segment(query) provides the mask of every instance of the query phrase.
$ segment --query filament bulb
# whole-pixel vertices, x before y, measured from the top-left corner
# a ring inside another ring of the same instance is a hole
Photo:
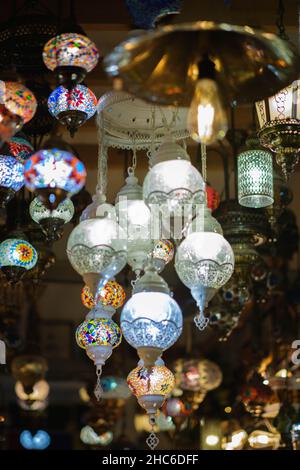
[[[213,144],[216,140],[224,138],[227,131],[227,120],[226,113],[223,107],[220,96],[217,84],[214,80],[208,78],[198,79],[188,115],[188,119],[187,126],[192,138],[198,142],[206,144]]]

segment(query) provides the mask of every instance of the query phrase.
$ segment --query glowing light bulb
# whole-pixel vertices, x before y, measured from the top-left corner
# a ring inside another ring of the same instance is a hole
[[[188,119],[187,126],[193,139],[204,144],[211,144],[219,139],[223,139],[227,131],[227,120],[226,113],[223,107],[220,96],[217,84],[214,80],[208,78],[198,79],[188,115]]]
[[[216,446],[219,442],[219,437],[216,435],[211,434],[206,437],[206,444],[210,446]]]

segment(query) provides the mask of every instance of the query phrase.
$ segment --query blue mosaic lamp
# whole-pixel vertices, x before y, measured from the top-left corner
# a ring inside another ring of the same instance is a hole
[[[0,269],[9,281],[16,282],[20,280],[27,270],[33,269],[36,264],[38,259],[38,255],[36,250],[30,243],[23,239],[15,238],[9,238],[0,243]]]
[[[154,29],[162,20],[171,15],[179,14],[181,8],[182,0],[149,0],[146,2],[143,0],[126,0],[126,4],[129,11],[136,26],[143,29]]]
[[[97,99],[93,92],[88,88],[83,85],[78,85],[74,88],[68,89],[62,86],[55,89],[50,95],[48,101],[48,108],[51,115],[58,119],[61,124],[66,126],[72,137],[76,131],[83,123],[94,115],[96,111]]]
[[[56,209],[61,202],[68,196],[75,194],[81,190],[85,183],[86,177],[86,172],[84,164],[72,154],[68,152],[53,148],[54,149],[44,149],[39,151],[34,154],[25,162],[24,171],[25,184],[28,190],[36,192],[43,203],[48,209],[52,210]]]
[[[8,155],[0,155],[0,207],[4,208],[9,201],[14,197],[15,193],[21,189],[24,184],[24,168],[22,163],[21,163],[13,157]]]

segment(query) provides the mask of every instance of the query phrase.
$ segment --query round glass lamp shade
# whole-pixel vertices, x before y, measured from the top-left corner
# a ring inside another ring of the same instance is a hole
[[[86,320],[78,326],[76,333],[76,340],[79,347],[85,349],[91,346],[110,346],[113,348],[117,347],[120,343],[122,338],[122,333],[119,327],[113,320],[106,318],[98,318],[91,320]]]
[[[67,245],[67,252],[69,260],[74,269],[81,275],[85,275],[91,273],[95,273],[99,274],[99,279],[104,276],[107,280],[112,277],[122,270],[126,263],[126,237],[123,231],[114,219],[115,218],[105,217],[99,217],[88,219],[81,221],[79,225],[74,228],[69,237]]]
[[[83,163],[73,155],[71,153],[57,149],[51,149],[47,150],[41,150],[32,155],[25,163],[24,168],[25,186],[31,191],[36,191],[41,199],[51,209],[56,208],[61,201],[68,195],[72,195],[80,191],[85,184],[86,176],[86,171]]]
[[[222,372],[219,366],[214,362],[204,359],[199,360],[193,359],[188,360],[182,359],[178,359],[174,365],[176,385],[181,389],[196,392],[201,390],[207,392],[208,392],[220,386],[223,378]]]
[[[175,300],[166,293],[160,292],[138,292],[131,297],[125,305],[121,314],[121,327],[125,338],[130,345],[137,349],[144,348],[156,348],[164,351],[174,344],[179,337],[182,331],[182,312]]]
[[[166,366],[162,365],[154,365],[153,367],[147,368],[143,366],[139,366],[132,370],[129,374],[127,378],[127,382],[130,389],[133,394],[138,398],[142,396],[149,395],[162,395],[165,397],[169,395],[172,391],[174,387],[175,383],[174,375]]]
[[[9,150],[10,155],[16,158],[20,163],[24,163],[34,152],[34,149],[30,142],[23,138],[24,137],[14,136],[7,142],[7,146]]]
[[[0,187],[8,188],[16,192],[21,189],[24,184],[24,169],[23,164],[19,162],[16,158],[6,155],[0,155]]]
[[[25,270],[29,270],[33,268],[36,264],[38,259],[38,254],[34,247],[28,242],[24,240],[12,238],[11,239],[7,239],[0,244],[0,266],[1,268],[10,266],[24,268]]]
[[[39,224],[43,221],[51,219],[58,219],[63,224],[68,223],[73,218],[74,212],[74,206],[72,202],[69,198],[64,199],[53,211],[49,210],[43,203],[39,198],[35,198],[31,203],[29,209],[30,215],[33,221]]]
[[[204,183],[201,175],[195,167],[191,164],[189,156],[185,150],[173,141],[170,137],[167,137],[153,158],[152,167],[146,175],[143,185],[143,196],[147,205],[156,205],[163,211],[163,215],[167,216],[171,213],[182,214],[186,205],[190,204],[195,205],[203,202],[205,193]]]
[[[153,262],[157,272],[161,272],[168,263],[171,262],[174,256],[174,245],[170,240],[166,239],[162,239],[162,240],[157,241],[152,252]]]
[[[51,115],[57,118],[59,118],[60,113],[71,111],[79,111],[85,113],[87,119],[91,118],[96,112],[97,99],[93,92],[90,89],[83,85],[78,85],[70,90],[62,86],[55,89],[50,95],[48,101],[48,108]]]
[[[98,62],[99,58],[98,50],[95,44],[87,37],[83,35],[75,33],[65,33],[54,37],[45,44],[43,52],[43,59],[47,68],[53,71],[58,67],[78,67],[83,68],[87,73],[94,69]]]
[[[82,303],[86,308],[91,309],[95,307],[94,297],[90,289],[86,284],[82,289],[81,293],[81,297]]]
[[[100,288],[96,296],[96,303],[100,303],[105,306],[112,307],[115,309],[120,308],[124,304],[126,297],[125,291],[123,287],[117,282],[113,280],[109,280],[104,287]]]
[[[50,436],[46,431],[40,430],[39,430],[33,435],[29,430],[25,430],[21,432],[20,437],[20,443],[22,447],[28,450],[43,450],[50,446],[51,440]]]
[[[273,190],[273,161],[272,154],[266,150],[258,149],[250,149],[239,154],[238,159],[238,197],[239,203],[243,206],[255,208],[262,208],[270,205],[274,203]]]
[[[26,123],[32,119],[36,111],[37,107],[37,103],[36,99],[34,95],[30,90],[20,83],[16,82],[5,82],[6,87],[4,104],[7,109],[12,113],[20,117],[23,123]]]
[[[189,234],[181,243],[177,250],[175,258],[175,265],[176,271],[180,279],[185,285],[191,289],[196,288],[200,285],[217,289],[226,283],[230,278],[234,269],[234,255],[231,247],[224,237],[218,233],[212,232],[195,232]]]

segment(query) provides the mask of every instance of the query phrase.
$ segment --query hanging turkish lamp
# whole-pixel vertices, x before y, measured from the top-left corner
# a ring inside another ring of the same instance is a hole
[[[299,160],[300,146],[300,80],[295,80],[293,83],[287,86],[275,95],[256,103],[256,108],[260,129],[258,133],[261,144],[275,153],[277,163],[280,167],[286,179],[293,173]]]
[[[81,34],[73,33],[65,33],[54,37],[45,44],[43,52],[43,59],[47,68],[55,72],[59,84],[65,86],[70,89],[83,81],[87,73],[93,70],[97,65],[99,58],[99,54],[96,45],[87,37]]]
[[[152,261],[155,268],[158,273],[159,273],[164,269],[167,264],[171,262],[174,256],[175,248],[174,250],[174,245],[171,240],[166,239],[162,239],[154,243],[154,247],[152,253]]]
[[[259,145],[259,141],[255,135],[251,135],[246,141],[246,147],[238,156],[237,162],[238,168],[238,196],[239,204],[243,206],[255,208],[261,208],[272,205],[274,201],[273,184],[273,163],[272,154],[268,151],[264,149]]]
[[[16,158],[20,163],[24,164],[27,159],[34,153],[34,149],[30,142],[26,139],[25,138],[18,135],[19,136],[13,136],[7,143],[6,141],[6,146],[8,149],[10,155]]]
[[[129,344],[137,350],[139,357],[143,360],[146,367],[153,366],[156,360],[161,356],[162,352],[172,346],[181,335],[183,322],[181,309],[175,300],[171,297],[169,287],[162,277],[158,275],[154,267],[151,263],[145,268],[145,273],[134,285],[132,297],[128,300],[123,309],[121,315],[121,326],[124,337]]]
[[[56,118],[62,125],[66,126],[69,131],[71,136],[73,137],[78,128],[94,115],[96,111],[97,99],[93,92],[88,88],[83,85],[76,85],[76,87],[69,89],[62,86],[55,89],[50,95],[48,101],[48,107],[50,114]]]
[[[94,296],[97,291],[99,283],[102,288],[108,280],[120,272],[126,264],[127,258],[126,251],[127,247],[126,240],[126,235],[121,227],[117,224],[115,209],[112,205],[103,203],[97,206],[95,217],[84,219],[74,228],[69,237],[67,245],[67,254],[72,267],[81,275],[93,294]],[[90,214],[90,207],[86,209]]]
[[[140,276],[147,262],[153,246],[153,242],[151,238],[151,214],[149,209],[143,199],[143,194],[142,187],[138,184],[138,180],[132,173],[125,179],[126,183],[117,194],[116,203],[116,211],[118,218],[119,224],[127,235],[127,262],[131,267],[137,278]]]
[[[194,392],[202,391],[206,393],[219,387],[222,382],[223,378],[222,372],[219,366],[215,362],[204,359],[177,359],[174,365],[174,369],[176,385],[179,389]]]
[[[24,168],[22,163],[21,163],[13,157],[8,155],[0,155],[0,207],[5,208],[7,204],[24,185]]]
[[[55,209],[51,210],[45,206],[43,202],[37,197],[30,202],[29,212],[32,220],[41,226],[45,234],[48,241],[56,241],[61,238],[63,231],[63,226],[69,222],[70,222],[73,217],[74,213],[74,206],[72,202],[68,197],[63,200]]]
[[[299,58],[292,45],[275,35],[258,31],[246,26],[238,26],[208,21],[198,21],[191,23],[177,24],[160,28],[156,31],[129,38],[117,47],[104,59],[104,66],[108,74],[121,80],[124,89],[138,97],[157,104],[184,106],[190,106],[188,123],[194,139],[209,144],[225,135],[227,124],[224,106],[231,103],[252,102],[262,99],[270,93],[276,93],[283,87],[290,84],[297,76],[299,68]],[[269,57],[267,61],[261,58]],[[268,66],[272,62],[272,69]]]
[[[68,152],[53,148],[48,150],[41,150],[32,155],[25,163],[24,170],[25,184],[28,190],[36,192],[43,203],[49,210],[56,209],[61,202],[67,197],[77,193],[84,186],[86,178],[86,171],[83,163],[73,155]]]
[[[154,156],[151,161],[151,168],[145,178],[143,185],[143,196],[146,204],[160,211],[161,221],[166,230],[171,234],[173,238],[182,238],[182,233],[186,225],[193,217],[196,205],[203,203],[205,198],[205,192],[204,183],[201,175],[197,169],[191,164],[190,158],[185,149],[173,141],[171,136],[167,135],[164,141]],[[170,227],[170,217],[176,218],[175,221],[179,222],[179,226]]]
[[[97,383],[95,389],[95,395],[98,400],[100,399],[102,392],[100,377],[102,372],[102,368],[107,360],[112,354],[112,350],[120,344],[122,337],[122,333],[118,325],[111,318],[115,310],[110,311],[107,309],[94,309],[93,313],[88,314],[87,318],[83,323],[78,326],[76,333],[76,339],[78,346],[86,350],[86,354],[94,363],[96,367],[97,379]]]
[[[143,361],[140,361],[139,365],[128,374],[127,381],[128,385],[133,394],[136,396],[141,407],[145,409],[149,417],[149,419],[152,430],[146,441],[147,444],[152,450],[156,448],[159,442],[158,438],[154,432],[157,411],[162,407],[166,399],[171,393],[175,384],[174,374],[164,365],[163,359],[158,359],[155,364],[150,367],[145,367]]]
[[[164,24],[168,19],[172,19],[173,16],[179,14],[181,8],[182,0],[151,0],[146,3],[142,0],[126,0],[126,5],[131,15],[135,25],[139,28],[148,30],[155,29],[163,20]]]
[[[36,249],[27,241],[23,239],[13,238],[7,238],[0,245],[0,268],[9,282],[18,282],[27,271],[32,269],[37,264],[38,256]]]
[[[198,215],[193,221],[188,228],[186,238],[182,241],[178,247],[175,258],[175,269],[181,281],[190,289],[199,309],[199,313],[194,319],[196,325],[200,330],[204,330],[210,320],[204,316],[204,310],[207,305],[217,290],[225,284],[230,278],[234,269],[234,255],[231,247],[222,234],[222,229],[216,220],[207,213],[206,209],[200,208]]]
[[[100,380],[103,366],[112,353],[112,350],[120,344],[122,336],[121,330],[118,326],[112,319],[116,309],[122,306],[125,300],[125,293],[123,287],[115,281],[109,280],[104,286],[99,288],[94,296],[90,289],[87,285],[83,288],[81,297],[84,305],[91,310],[86,316],[85,321],[77,328],[76,337],[78,345],[86,350],[88,357],[93,360],[97,368],[97,381],[95,389],[95,395],[98,401],[102,394],[102,388]]]
[[[0,141],[7,141],[26,123],[34,116],[37,106],[36,100],[32,92],[22,84],[17,82],[6,82],[0,81],[1,85],[0,100]]]

